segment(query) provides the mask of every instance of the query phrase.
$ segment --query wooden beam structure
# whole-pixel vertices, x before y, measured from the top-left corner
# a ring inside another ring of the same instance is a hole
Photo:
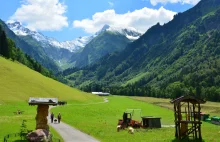
[[[186,137],[192,137],[193,139],[197,139],[202,140],[201,130],[201,126],[202,122],[201,121],[201,117],[200,112],[201,114],[201,108],[200,104],[202,104],[206,102],[204,101],[188,95],[184,96],[182,96],[176,99],[170,101],[174,104],[174,108],[175,126],[175,137],[180,140],[180,139],[184,139]]]

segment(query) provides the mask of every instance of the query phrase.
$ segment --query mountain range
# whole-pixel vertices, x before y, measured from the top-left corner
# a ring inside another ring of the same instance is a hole
[[[16,47],[19,48],[25,53],[36,60],[37,61],[42,65],[47,68],[55,72],[61,71],[60,70],[60,69],[54,61],[48,56],[44,50],[44,49],[38,42],[34,42],[36,41],[31,39],[33,38],[29,36],[26,36],[26,39],[21,38],[21,37],[16,35],[13,31],[11,31],[5,23],[4,21],[0,20],[0,24],[3,29],[5,32],[8,38],[12,39],[15,43]],[[27,40],[29,39],[30,39],[28,43]]]
[[[67,49],[71,52],[76,52],[86,45],[86,44],[92,40],[93,36],[90,36],[80,37],[73,40],[69,41],[60,42],[55,39],[45,36],[42,34],[38,32],[30,30],[31,29],[26,28],[19,22],[15,22],[11,23],[7,23],[8,26],[16,35],[21,36],[28,36],[28,35],[32,37],[40,43],[41,43],[42,46],[46,48],[49,46],[52,46],[58,48],[62,48]]]
[[[220,17],[220,0],[201,0],[196,6],[182,13],[179,13],[174,16],[173,20],[163,25],[157,24],[152,27],[138,39],[126,45],[126,47],[120,52],[115,52],[107,54],[99,60],[92,64],[81,69],[69,69],[60,73],[69,81],[71,86],[76,86],[85,91],[109,91],[113,94],[136,95],[143,95],[157,97],[164,97],[175,98],[181,95],[190,94],[205,98],[214,101],[219,100],[220,92],[219,88],[220,84]]]
[[[25,41],[30,44],[34,45],[41,46],[46,54],[55,62],[57,66],[64,69],[71,67],[82,67],[89,64],[94,62],[98,59],[109,53],[123,49],[125,45],[129,42],[139,38],[142,35],[136,29],[132,28],[125,28],[113,27],[108,25],[104,25],[102,29],[95,33],[94,35],[81,37],[68,41],[60,42],[52,38],[45,36],[42,34],[24,27],[20,22],[14,22],[12,23],[7,23],[8,28],[14,32],[17,36]],[[104,37],[109,35],[107,34],[102,34],[105,33],[112,33],[114,38],[110,39]],[[119,43],[114,41],[116,38],[124,38]],[[102,38],[103,38],[105,42],[104,45],[100,45],[99,39],[103,41]],[[87,50],[92,50],[94,54],[88,54]],[[105,46],[112,43],[113,41],[116,43],[112,46]],[[85,60],[89,55],[91,59]],[[119,50],[119,46],[123,45]],[[98,51],[93,50],[98,48]],[[79,58],[79,56],[85,58]],[[88,44],[91,42],[93,44]]]
[[[13,40],[18,48],[22,49],[26,53],[44,66],[55,72],[61,71],[57,75],[64,82],[71,86],[77,87],[85,91],[110,91],[112,94],[160,97],[175,98],[187,94],[194,95],[201,98],[206,98],[212,101],[219,101],[220,99],[220,43],[220,0],[201,0],[196,6],[182,13],[176,14],[172,20],[164,25],[156,24],[149,29],[143,34],[132,28],[115,27],[107,25],[93,35],[85,37],[78,38],[71,41],[59,42],[54,39],[47,37],[42,34],[24,27],[18,22],[12,23],[8,23],[8,27],[2,20],[0,23],[7,36]]]

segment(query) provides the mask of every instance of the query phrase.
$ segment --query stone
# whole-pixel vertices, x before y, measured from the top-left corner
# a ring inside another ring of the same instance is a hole
[[[48,130],[44,129],[38,129],[36,130],[35,130],[27,134],[27,138],[28,142],[46,142],[50,141],[50,138],[51,136]]]

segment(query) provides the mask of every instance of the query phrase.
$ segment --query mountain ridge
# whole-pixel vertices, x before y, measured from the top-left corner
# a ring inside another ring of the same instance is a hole
[[[91,88],[99,88],[94,91],[102,91],[103,88],[110,91],[115,94],[134,95],[140,95],[155,96],[155,94],[161,97],[167,97],[174,98],[186,94],[192,94],[205,97],[213,86],[213,94],[218,94],[220,90],[215,87],[219,85],[219,79],[220,69],[216,66],[220,63],[219,50],[219,33],[220,1],[214,0],[203,0],[194,7],[185,12],[175,15],[173,20],[163,25],[157,24],[153,26],[137,40],[127,45],[122,52],[109,54],[94,64],[86,67],[80,70],[76,70],[71,73],[70,70],[66,78],[73,82],[71,83],[85,91],[91,91]],[[210,95],[209,100],[214,100],[212,95]],[[205,72],[201,68],[206,68]],[[177,90],[176,92],[171,90]],[[209,68],[204,67],[209,66]]]
[[[133,28],[125,28],[113,27],[108,25],[104,25],[102,29],[101,29],[93,35],[91,36],[80,37],[75,39],[71,41],[59,42],[56,40],[52,38],[50,38],[38,32],[29,30],[28,28],[23,27],[21,23],[19,22],[16,22],[12,23],[8,23],[8,27],[23,40],[30,44],[35,45],[42,47],[47,56],[51,58],[57,65],[63,69],[64,69],[75,66],[80,67],[82,67],[88,64],[90,64],[94,62],[106,54],[123,49],[124,45],[119,49],[117,45],[117,44],[112,44],[114,40],[115,40],[119,37],[124,38],[125,36],[128,40],[124,39],[120,42],[124,42],[119,44],[120,40],[117,40],[118,45],[121,45],[125,43],[129,40],[132,42],[133,41],[141,36],[142,35],[138,31]],[[98,51],[97,49],[92,51],[93,53],[89,55],[87,51],[89,47],[92,48],[98,49],[95,47],[99,47]],[[105,33],[112,33],[111,37],[115,36],[115,38],[109,39],[110,35],[108,34],[102,34]],[[99,37],[102,42],[102,43],[95,39]],[[107,36],[107,37],[100,38],[100,35]],[[114,45],[110,48],[108,44]],[[102,45],[100,46],[100,44],[104,44]],[[90,44],[88,43],[93,42]],[[92,47],[91,46],[92,43]]]
[[[60,71],[60,69],[57,65],[52,59],[48,57],[43,48],[38,44],[31,44],[26,42],[25,40],[14,34],[14,32],[10,30],[6,24],[0,19],[0,23],[8,38],[12,39],[15,43],[17,48],[18,47],[19,48],[28,55],[35,59],[37,61],[42,65],[48,69],[54,71],[52,72],[56,72]]]
[[[72,56],[70,62],[74,62],[76,64],[73,66],[78,67],[82,67],[93,64],[94,63],[98,60],[104,56],[108,54],[116,51],[119,52],[123,50],[126,46],[128,43],[133,42],[126,37],[126,36],[116,32],[109,31],[105,29],[101,32],[93,39],[86,45],[82,51]]]
[[[53,38],[48,37],[38,32],[30,30],[31,29],[26,28],[19,22],[14,22],[12,23],[7,23],[8,26],[16,35],[21,36],[25,36],[29,35],[31,36],[38,41],[41,42],[42,46],[46,48],[49,44],[49,46],[53,46],[57,48],[62,48],[67,49],[71,52],[77,52],[87,44],[94,38],[102,32],[106,31],[106,30],[114,32],[117,32],[126,36],[128,39],[133,40],[138,39],[141,34],[136,29],[132,28],[125,28],[113,27],[108,25],[104,25],[100,30],[93,35],[80,37],[73,39],[74,40],[60,42]]]
[[[92,38],[92,36],[90,36],[80,37],[73,40],[61,42],[57,41],[56,39],[45,36],[44,35],[40,33],[35,31],[31,31],[31,30],[22,26],[20,22],[15,22],[13,23],[7,23],[8,27],[16,34],[19,36],[25,36],[29,35],[31,36],[42,44],[42,46],[46,48],[48,46],[53,46],[57,48],[62,48],[67,49],[72,52],[76,52],[85,46]]]

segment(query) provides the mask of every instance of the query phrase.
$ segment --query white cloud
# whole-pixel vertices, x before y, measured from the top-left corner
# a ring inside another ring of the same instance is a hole
[[[20,22],[25,24],[29,28],[33,30],[50,31],[59,30],[63,28],[61,27],[68,27],[67,17],[63,14],[66,12],[67,6],[64,4],[59,2],[59,0],[23,0],[22,3],[21,7],[17,9],[13,16],[11,16],[9,20],[19,21]]]
[[[114,5],[114,3],[109,1],[108,3],[110,7],[113,7]]]
[[[151,9],[146,7],[139,10],[136,10],[132,12],[128,12],[123,14],[118,14],[113,10],[105,10],[107,11],[95,13],[92,17],[92,19],[88,19],[78,20],[73,21],[73,27],[78,28],[83,28],[85,32],[90,33],[94,33],[101,29],[105,23],[111,26],[122,27],[133,27],[137,29],[138,31],[142,32],[146,32],[146,30],[158,22],[162,24],[166,23],[174,18],[172,17],[177,13],[169,10],[167,10],[162,7],[158,9]]]
[[[188,4],[195,5],[201,0],[150,0],[151,4],[155,6],[156,5],[159,3],[165,4],[168,3],[177,3]]]

